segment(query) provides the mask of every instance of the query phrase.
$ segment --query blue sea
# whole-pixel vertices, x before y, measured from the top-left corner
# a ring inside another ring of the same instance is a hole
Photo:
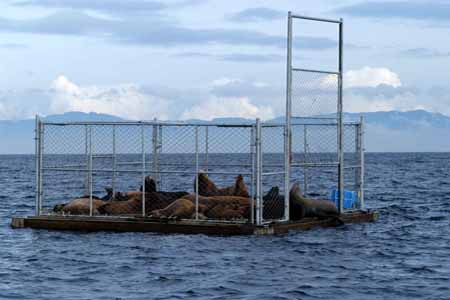
[[[145,233],[83,233],[25,229],[15,230],[10,228],[11,215],[34,214],[34,156],[0,156],[0,299],[410,299],[450,299],[450,153],[367,153],[366,158],[366,206],[380,210],[380,220],[375,223],[353,224],[335,228],[321,229],[276,236],[214,237],[199,235],[165,235]]]

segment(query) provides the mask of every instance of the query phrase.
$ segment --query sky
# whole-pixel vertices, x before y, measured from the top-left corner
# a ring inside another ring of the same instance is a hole
[[[0,120],[14,120],[32,118],[35,114],[46,115],[75,111],[107,113],[130,119],[211,119],[219,117],[237,117],[270,119],[284,114],[286,77],[286,19],[289,9],[297,14],[344,20],[344,110],[350,112],[424,109],[450,116],[450,87],[448,81],[450,62],[450,1],[367,1],[357,0],[278,1],[244,0],[236,1],[206,0],[4,0],[0,6]],[[301,21],[294,21],[294,67],[314,68],[337,71],[337,29],[335,25]],[[294,86],[301,86],[305,78],[294,77]]]

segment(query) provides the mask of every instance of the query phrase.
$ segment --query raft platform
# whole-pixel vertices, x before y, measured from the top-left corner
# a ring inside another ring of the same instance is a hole
[[[15,229],[24,228],[55,230],[63,230],[89,232],[107,231],[116,232],[149,232],[167,234],[199,234],[228,236],[237,235],[262,235],[285,234],[292,230],[308,230],[321,227],[334,227],[342,225],[336,218],[325,219],[307,218],[300,221],[296,221],[258,225],[243,223],[231,223],[185,220],[166,220],[147,218],[138,218],[134,217],[130,218],[75,216],[52,216],[34,216],[22,217],[16,216],[12,217],[11,227]],[[379,215],[377,211],[365,211],[359,210],[344,213],[339,218],[344,224],[368,222],[372,222],[378,219]]]

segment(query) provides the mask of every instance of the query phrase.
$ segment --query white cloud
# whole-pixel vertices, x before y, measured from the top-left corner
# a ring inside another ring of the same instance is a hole
[[[226,86],[232,84],[240,83],[244,82],[240,79],[234,78],[228,78],[224,77],[212,81],[212,85],[213,87],[217,87]]]
[[[75,95],[81,94],[80,88],[76,85],[68,80],[64,75],[60,75],[51,83],[51,87],[55,90],[59,92]]]
[[[259,107],[251,103],[249,99],[245,97],[231,98],[224,98],[212,97],[212,98],[201,104],[186,110],[181,117],[183,119],[196,119],[211,120],[215,118],[228,117],[238,117],[252,119],[259,117],[264,120],[273,118],[274,116],[272,108],[268,106],[263,106]]]
[[[388,85],[394,87],[400,87],[402,84],[400,80],[399,75],[392,71],[386,68],[374,68],[366,66],[361,69],[357,70],[351,70],[344,73],[343,83],[346,88],[357,87],[375,87],[381,85]]]
[[[50,113],[62,113],[70,111],[91,112],[110,114],[122,117],[128,119],[133,119],[137,120],[157,118],[162,120],[169,119],[169,100],[153,95],[141,92],[139,87],[134,85],[121,85],[114,87],[79,86],[67,79],[65,76],[61,75],[52,82],[51,86],[53,90],[52,98],[50,108]]]
[[[418,103],[418,99],[416,95],[410,92],[401,93],[397,95],[393,96],[389,96],[381,94],[374,98],[372,98],[359,94],[354,93],[350,92],[346,93],[344,99],[344,110],[348,112],[364,112],[387,111],[395,110],[404,111],[410,110],[423,109],[424,107]],[[427,108],[431,110],[431,106]]]

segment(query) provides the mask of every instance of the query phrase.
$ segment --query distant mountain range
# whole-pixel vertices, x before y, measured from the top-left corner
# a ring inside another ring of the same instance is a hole
[[[344,113],[345,120],[357,120],[362,114],[366,122],[366,130],[365,141],[366,151],[373,152],[450,152],[450,117],[437,113],[433,113],[421,110],[402,112],[398,111],[357,113]],[[0,154],[28,154],[34,152],[34,135],[35,119],[26,119],[28,120],[0,121],[0,136],[2,141],[0,145]],[[70,112],[60,115],[50,115],[43,119],[54,122],[77,121],[123,121],[123,119],[112,115],[92,113]],[[238,118],[220,118],[212,121],[221,123],[232,122],[253,122],[253,120]],[[269,121],[278,122],[283,122],[284,116]],[[189,120],[195,122],[204,123],[209,121],[197,120]]]

